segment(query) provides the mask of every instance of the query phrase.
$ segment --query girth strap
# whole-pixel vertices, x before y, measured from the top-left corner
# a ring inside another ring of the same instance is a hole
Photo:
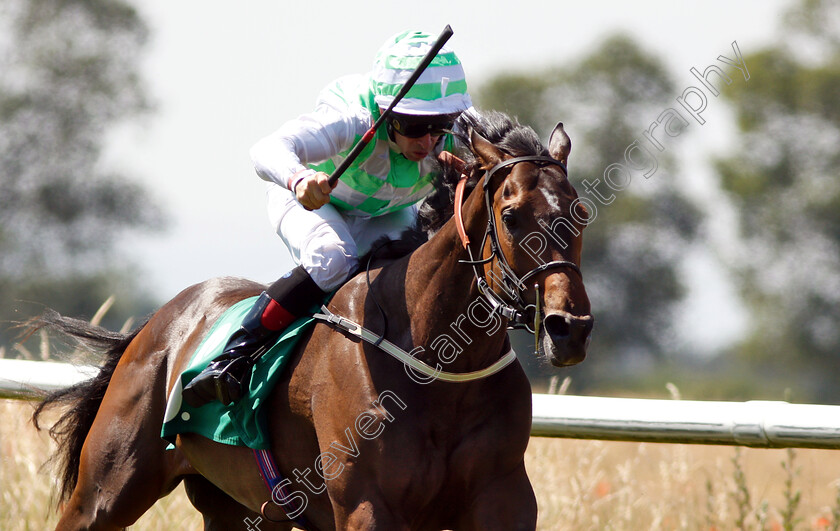
[[[302,507],[292,507],[291,500],[295,498],[288,492],[287,485],[292,483],[281,475],[270,451],[253,449],[253,454],[257,463],[259,472],[266,486],[271,494],[271,500],[262,504],[260,514],[270,522],[277,522],[292,521],[305,530],[310,529],[310,523],[302,513],[306,505],[304,501]],[[288,520],[274,519],[266,513],[271,504],[276,504],[280,506]],[[252,523],[259,524],[259,519]]]
[[[511,350],[487,368],[477,371],[465,373],[454,373],[443,371],[439,368],[434,368],[423,362],[401,348],[358,324],[350,320],[334,314],[329,311],[326,306],[322,306],[322,314],[314,314],[314,318],[325,322],[338,328],[351,335],[359,338],[377,347],[391,355],[404,364],[433,379],[448,382],[458,383],[482,379],[500,371],[516,359],[515,353]]]

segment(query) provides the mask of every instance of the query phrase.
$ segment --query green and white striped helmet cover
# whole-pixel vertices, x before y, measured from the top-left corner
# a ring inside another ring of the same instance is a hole
[[[394,112],[416,115],[432,115],[456,113],[464,111],[472,106],[466,83],[463,67],[454,52],[444,47],[439,52],[405,96],[394,108]],[[378,106],[383,109],[388,107],[436,40],[436,36],[416,31],[409,31],[397,35],[388,40],[377,54],[371,76],[371,91]]]

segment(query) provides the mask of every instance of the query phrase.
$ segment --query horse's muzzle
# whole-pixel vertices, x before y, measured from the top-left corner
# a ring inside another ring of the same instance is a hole
[[[546,315],[543,321],[542,342],[543,349],[552,364],[558,367],[562,367],[574,365],[583,361],[586,355],[586,351],[590,341],[594,320],[593,315],[575,316],[562,311]]]

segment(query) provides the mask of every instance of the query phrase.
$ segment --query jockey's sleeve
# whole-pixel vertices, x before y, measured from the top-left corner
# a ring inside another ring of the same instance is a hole
[[[320,105],[315,111],[285,123],[275,132],[259,141],[251,148],[250,155],[258,176],[264,180],[274,182],[287,189],[293,189],[293,182],[307,169],[306,164],[321,162],[351,147],[356,138],[364,134],[367,129],[370,118],[357,113],[343,113],[327,105]]]

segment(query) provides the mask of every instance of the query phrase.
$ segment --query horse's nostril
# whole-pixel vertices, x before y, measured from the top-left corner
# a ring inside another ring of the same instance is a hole
[[[544,320],[544,326],[547,333],[555,342],[563,340],[567,340],[577,342],[583,342],[587,340],[592,330],[594,319],[591,315],[581,316],[574,316],[563,313],[554,313],[546,316]]]
[[[570,332],[570,320],[566,317],[559,314],[550,314],[544,318],[544,325],[547,332],[553,339],[566,338]]]

